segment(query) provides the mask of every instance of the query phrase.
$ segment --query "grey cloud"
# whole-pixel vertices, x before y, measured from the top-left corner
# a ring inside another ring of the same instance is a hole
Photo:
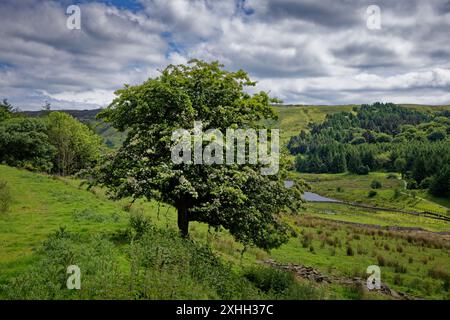
[[[103,106],[110,93],[127,83],[133,84],[141,82],[169,63],[184,61],[191,58],[222,61],[230,69],[241,68],[249,72],[251,77],[259,81],[258,88],[266,90],[290,103],[310,103],[331,104],[371,102],[365,100],[408,100],[404,102],[450,103],[449,83],[450,71],[450,0],[404,1],[379,0],[375,3],[381,7],[382,29],[374,31],[366,28],[366,9],[373,1],[344,0],[340,1],[284,0],[229,0],[223,1],[201,0],[140,0],[144,10],[133,12],[96,2],[81,4],[83,29],[70,31],[65,27],[67,16],[64,11],[71,1],[1,0],[0,5],[0,98],[6,97],[23,108],[38,108],[46,98],[57,107],[66,108],[70,107],[89,108]]]

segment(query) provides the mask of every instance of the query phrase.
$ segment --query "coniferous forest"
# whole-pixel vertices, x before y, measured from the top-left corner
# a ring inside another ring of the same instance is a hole
[[[298,172],[315,173],[336,173],[349,172],[363,175],[373,171],[401,172],[407,183],[409,189],[429,189],[432,194],[439,196],[449,196],[450,189],[450,113],[446,111],[427,113],[408,109],[392,104],[375,103],[371,105],[363,105],[350,112],[342,112],[327,116],[323,123],[310,123],[307,130],[303,130],[289,140],[288,148],[292,155],[296,155],[296,168]]]

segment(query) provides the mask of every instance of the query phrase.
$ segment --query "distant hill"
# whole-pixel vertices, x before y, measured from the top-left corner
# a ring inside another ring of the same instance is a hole
[[[76,118],[80,121],[87,124],[96,121],[96,115],[103,109],[92,109],[90,110],[54,110],[57,111],[64,112],[69,114]],[[20,113],[24,114],[28,116],[33,117],[41,116],[44,112],[45,111],[21,111]]]
[[[360,106],[356,104],[350,105],[276,105],[274,107],[279,116],[278,121],[270,121],[266,124],[271,128],[279,128],[281,131],[280,138],[283,143],[287,143],[290,137],[298,134],[302,130],[306,130],[309,122],[321,122],[325,119],[326,115],[345,111],[349,112],[355,107]],[[120,145],[125,138],[125,134],[117,131],[109,125],[97,119],[96,116],[102,109],[93,109],[91,110],[55,110],[57,111],[66,112],[89,126],[105,139],[105,143],[110,147],[114,148]],[[446,110],[450,110],[450,105],[434,106],[427,105],[401,104],[402,107],[410,108],[419,111],[432,112]],[[28,116],[40,116],[44,111],[23,111],[22,113]]]

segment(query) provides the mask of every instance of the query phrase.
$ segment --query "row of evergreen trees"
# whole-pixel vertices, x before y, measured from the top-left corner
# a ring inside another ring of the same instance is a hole
[[[353,112],[343,112],[327,116],[324,122],[320,124],[309,124],[309,131],[303,131],[298,135],[291,138],[288,144],[289,151],[296,156],[296,169],[301,172],[318,173],[333,173],[350,172],[360,174],[366,174],[372,171],[383,170],[401,172],[408,181],[411,188],[421,187],[432,189],[436,195],[448,195],[448,183],[443,183],[441,187],[434,185],[433,181],[442,181],[446,175],[450,164],[450,114],[443,112],[435,114],[430,114],[411,110],[391,104],[383,104],[377,103],[373,105],[364,105],[359,108],[355,108]]]

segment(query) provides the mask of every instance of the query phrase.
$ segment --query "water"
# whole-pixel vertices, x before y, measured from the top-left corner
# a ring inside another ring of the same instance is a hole
[[[322,196],[318,194],[310,192],[304,192],[302,198],[307,201],[312,202],[342,202],[338,200],[325,197]]]

